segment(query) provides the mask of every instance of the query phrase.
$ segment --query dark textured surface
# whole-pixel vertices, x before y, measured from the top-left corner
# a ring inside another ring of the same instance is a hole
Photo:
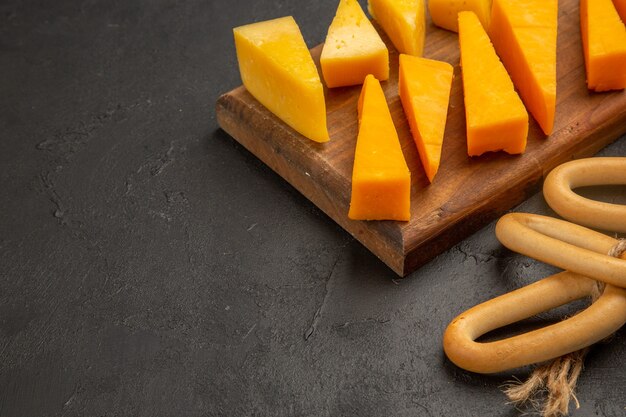
[[[220,94],[240,84],[230,28],[244,23],[291,14],[298,20],[309,47],[322,41],[336,2],[240,1],[58,1],[5,0],[0,3],[0,365],[0,416],[179,416],[248,415],[517,416],[497,387],[511,375],[481,376],[461,371],[446,360],[441,349],[441,334],[450,320],[464,309],[550,273],[554,269],[503,249],[494,237],[493,223],[402,281],[298,193],[216,127],[213,105]],[[580,416],[626,416],[626,335],[622,329],[610,343],[594,347],[579,385]],[[598,198],[626,203],[623,186],[586,192]],[[539,194],[515,210],[550,213]],[[604,150],[604,155],[626,155],[626,137]]]

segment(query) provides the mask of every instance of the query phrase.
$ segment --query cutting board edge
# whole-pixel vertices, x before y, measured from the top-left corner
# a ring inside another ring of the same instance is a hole
[[[473,209],[461,215],[450,216],[442,223],[445,227],[435,228],[422,239],[413,238],[405,240],[405,262],[402,277],[409,274],[474,233],[481,229],[500,216],[538,191],[543,180],[541,167],[537,166],[536,170],[528,173],[524,180],[520,179],[504,194],[495,195],[479,204],[475,205]]]
[[[525,181],[520,181],[508,191],[504,198],[498,197],[502,204],[494,204],[494,199],[486,200],[471,211],[449,221],[443,228],[431,227],[426,230],[423,239],[407,238],[406,228],[395,222],[361,222],[347,219],[345,204],[339,207],[332,200],[327,189],[328,182],[317,182],[306,172],[299,169],[284,149],[277,153],[270,141],[252,127],[256,123],[269,117],[258,110],[247,105],[236,93],[248,94],[242,86],[220,96],[216,104],[217,121],[222,129],[279,175],[379,258],[399,276],[404,277],[467,237],[477,231],[539,190],[544,178],[550,170],[561,163],[574,159],[591,156],[626,133],[626,110],[601,123],[596,123],[589,137],[594,137],[583,149],[574,147],[560,155],[538,163],[538,170],[529,173]],[[333,166],[319,167],[327,175],[333,173]],[[246,121],[236,117],[245,113],[251,119]],[[289,129],[285,124],[279,123],[272,126]],[[327,164],[321,158],[319,164]],[[250,132],[257,131],[255,138]]]
[[[285,180],[374,254],[399,276],[404,276],[405,255],[403,238],[400,225],[396,222],[391,221],[371,223],[347,219],[347,208],[343,206],[339,207],[331,199],[327,187],[330,181],[328,174],[333,175],[333,166],[319,167],[326,175],[320,176],[324,180],[318,182],[309,173],[298,168],[292,158],[284,152],[275,152],[265,134],[258,134],[258,129],[251,129],[256,121],[264,119],[263,115],[248,106],[232,93],[237,91],[237,88],[217,98],[216,107],[216,116],[218,124],[223,130]],[[237,115],[243,113],[245,107],[250,120],[237,119]],[[251,131],[256,131],[257,135],[252,136]],[[285,129],[291,129],[280,123]],[[321,164],[327,163],[320,159]],[[289,171],[288,167],[296,168]]]

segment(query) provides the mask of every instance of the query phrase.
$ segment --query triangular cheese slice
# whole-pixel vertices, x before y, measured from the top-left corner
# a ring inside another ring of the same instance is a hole
[[[359,127],[353,167],[351,203],[348,215],[350,219],[361,220],[401,220],[408,221],[410,217],[410,172],[406,164],[385,97],[378,80],[369,74],[365,80],[358,103]]]
[[[437,61],[401,54],[399,60],[399,95],[415,142],[418,149],[421,161],[430,182],[432,182],[440,164],[441,153],[454,68],[446,62]]]
[[[398,52],[416,56],[422,56],[423,52],[425,35],[425,7],[424,0],[368,0],[368,11],[380,25],[391,40]]]
[[[296,23],[292,16],[242,26],[234,29],[234,36],[241,77],[244,85],[251,94],[274,114],[295,130],[308,138],[318,142],[324,142],[329,140],[326,121],[326,109],[322,83],[313,60]]]
[[[387,80],[389,76],[389,57],[387,48],[377,32],[361,8],[357,0],[340,0],[336,14],[329,28],[328,33],[321,55],[320,62],[325,83],[329,88],[362,84],[367,75],[371,74],[380,80]]]
[[[528,115],[503,65],[500,61],[487,35],[476,16],[473,12],[464,11],[459,13],[459,35],[464,95],[468,152],[469,156],[476,156],[488,151],[503,150],[511,154],[521,153],[525,151],[528,129]]]
[[[611,0],[580,0],[580,13],[581,33],[586,67],[587,83],[588,89],[598,91],[617,90],[626,88],[626,26],[621,20]]]
[[[527,108],[534,117],[546,135],[550,134],[553,129],[556,101],[556,59],[558,4],[557,0],[494,0],[492,8],[492,18],[489,31],[490,37],[497,52],[509,73],[514,84]]]

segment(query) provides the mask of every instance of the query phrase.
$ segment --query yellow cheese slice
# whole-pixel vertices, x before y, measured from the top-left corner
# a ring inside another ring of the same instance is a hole
[[[416,56],[422,56],[423,52],[425,33],[425,9],[424,0],[369,0],[368,7],[370,13],[383,29],[399,52]]]
[[[234,36],[241,77],[244,85],[251,94],[274,114],[302,135],[317,142],[324,142],[329,140],[326,121],[326,109],[322,83],[313,60],[296,23],[292,16],[242,26],[234,29]]]
[[[399,93],[404,110],[410,125],[410,129],[419,152],[420,158],[430,182],[432,182],[440,164],[441,153],[453,74],[453,68],[449,63],[401,54],[399,58]]]
[[[366,76],[370,73],[380,80],[387,80],[389,76],[389,59],[387,47],[361,8],[357,0],[340,0],[336,14],[329,28],[328,33],[321,55],[320,62],[323,76],[326,84],[329,88],[362,84]]]
[[[408,221],[410,217],[410,172],[406,164],[395,128],[379,81],[369,74],[365,80],[358,103],[359,127],[353,168],[351,201],[348,215],[350,219],[361,220],[399,220]]]
[[[497,52],[509,73],[514,84],[527,108],[537,121],[546,135],[550,134],[553,128],[556,103],[556,57],[558,4],[557,0],[494,0],[492,11],[492,20],[490,30],[490,37]]]
[[[489,30],[490,21],[492,0],[428,0],[428,7],[433,23],[438,26],[451,31],[458,32],[458,13],[461,11],[473,11],[477,16],[486,30]]]
[[[616,9],[611,0],[580,0],[580,16],[581,32],[586,70],[588,89],[598,91],[617,90],[626,88],[626,26],[621,20]]]
[[[466,120],[468,154],[474,157],[485,152],[503,150],[511,154],[517,154],[525,151],[528,129],[528,115],[503,65],[500,61],[487,35],[474,12],[465,11],[459,13],[459,34]]]

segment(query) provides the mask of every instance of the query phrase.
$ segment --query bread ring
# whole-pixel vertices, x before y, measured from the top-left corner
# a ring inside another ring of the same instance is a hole
[[[581,275],[566,271],[551,276],[476,306],[461,314],[451,322],[444,334],[443,345],[445,353],[451,361],[461,368],[478,373],[493,373],[551,359],[596,343],[614,332],[626,323],[626,289],[608,285],[600,298],[585,310],[570,318],[540,329],[497,341],[482,343],[474,341],[480,336],[492,330],[524,319],[591,294],[594,281]]]
[[[619,241],[606,235],[569,222],[541,215],[522,213],[509,213],[501,218],[496,225],[496,235],[502,244],[510,249],[549,264],[626,289],[626,253],[620,259],[605,255]]]
[[[478,373],[493,373],[548,360],[579,350],[607,337],[626,323],[626,252],[617,258],[606,254],[618,247],[616,239],[572,223],[534,214],[512,213],[501,217],[496,226],[496,235],[505,246],[513,250],[567,270],[474,307],[455,318],[445,331],[443,343],[446,354],[459,367]],[[626,158],[597,158],[570,162],[562,165],[549,174],[544,185],[544,195],[549,205],[564,218],[589,226],[626,233],[626,206],[593,201],[575,194],[571,189],[582,186],[608,184],[626,184]],[[516,322],[591,294],[594,284],[593,278],[607,284],[603,293],[592,305],[570,318],[543,328],[493,342],[480,343],[475,340],[490,331]]]
[[[585,226],[626,233],[626,206],[596,201],[585,198],[573,192],[573,188],[596,185],[626,185],[626,158],[621,157],[605,157],[603,158],[590,158],[572,161],[562,164],[550,172],[546,178],[543,189],[544,196],[550,207],[562,217]]]

